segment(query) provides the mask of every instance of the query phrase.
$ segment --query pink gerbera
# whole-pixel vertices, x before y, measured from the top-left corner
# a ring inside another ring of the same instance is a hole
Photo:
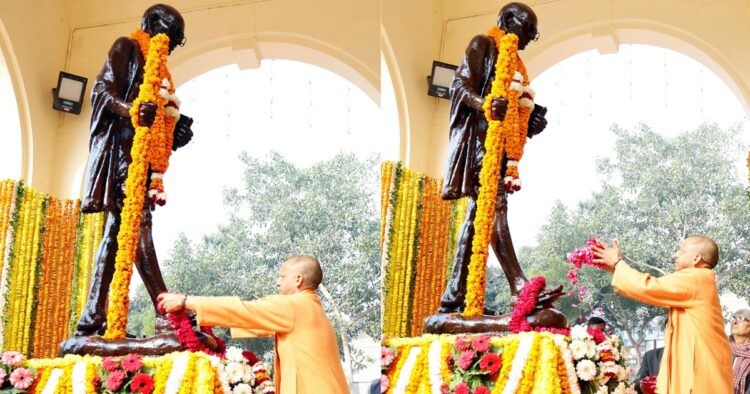
[[[459,337],[455,342],[455,348],[456,348],[461,351],[465,351],[469,349],[470,347],[470,339],[467,337]]]
[[[390,383],[389,378],[385,375],[381,375],[381,379],[380,377],[381,383],[381,393],[385,393],[389,387]]]
[[[459,367],[465,370],[470,368],[474,361],[476,354],[474,351],[468,350],[461,353],[458,363]]]
[[[388,367],[393,361],[395,357],[395,355],[392,349],[388,347],[382,346],[381,349],[381,366],[384,367]]]
[[[23,361],[23,357],[21,353],[14,351],[8,351],[4,352],[0,358],[0,362],[6,365],[15,366],[19,364]]]
[[[125,373],[121,370],[116,370],[111,373],[107,379],[106,384],[107,388],[112,391],[116,391],[120,389],[126,377]]]
[[[127,354],[122,360],[122,365],[123,369],[127,372],[135,372],[142,368],[142,359],[140,355],[136,354]]]
[[[105,357],[102,361],[102,365],[104,369],[110,372],[114,371],[119,367],[119,363],[112,357]]]
[[[18,368],[12,372],[10,376],[10,381],[14,388],[18,390],[24,390],[30,387],[34,380],[34,376],[30,369],[24,368]]]
[[[474,349],[478,352],[482,352],[486,351],[490,348],[491,344],[490,345],[489,337],[485,335],[480,335],[478,336],[472,340],[471,344]]]

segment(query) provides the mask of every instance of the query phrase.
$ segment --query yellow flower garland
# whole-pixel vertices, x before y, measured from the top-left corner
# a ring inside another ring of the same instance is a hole
[[[492,83],[491,91],[485,99],[483,107],[488,124],[487,135],[485,141],[485,152],[480,173],[480,185],[475,222],[475,233],[472,245],[472,255],[469,264],[465,316],[477,316],[483,313],[486,281],[486,263],[493,222],[503,155],[505,153],[509,160],[506,176],[518,178],[517,163],[523,152],[530,112],[519,110],[519,100],[523,84],[528,82],[528,77],[524,76],[520,85],[514,78],[517,72],[523,74],[525,69],[518,55],[518,37],[514,34],[506,34],[496,26],[487,33],[495,42],[498,49],[498,57],[495,66],[495,78]],[[509,101],[504,121],[493,120],[491,113],[491,106],[493,98],[504,98]]]
[[[558,359],[559,351],[552,338],[551,334],[546,333],[542,333],[540,343],[541,357],[537,371],[534,377],[533,389],[532,393],[537,394],[561,394],[561,383],[565,375],[561,378],[558,374]]]
[[[412,371],[409,377],[409,382],[407,385],[405,392],[408,394],[418,393],[422,387],[426,384],[429,390],[429,382],[428,357],[430,344],[427,343],[420,346],[421,350],[415,361]]]
[[[169,39],[165,34],[158,34],[150,39],[146,47],[144,40],[146,34],[139,29],[131,36],[138,41],[142,51],[147,51],[144,73],[144,81],[140,87],[138,97],[134,101],[130,111],[132,122],[135,128],[135,134],[131,151],[132,161],[129,165],[125,191],[126,196],[121,214],[121,224],[117,239],[118,244],[113,281],[110,287],[109,306],[107,317],[107,328],[105,339],[121,339],[125,337],[125,333],[129,303],[129,287],[132,274],[132,265],[135,260],[145,195],[149,165],[153,171],[166,170],[163,166],[169,159],[167,152],[171,152],[171,138],[165,135],[172,135],[174,125],[168,130],[169,123],[165,119],[165,98],[159,94],[164,79],[171,79],[166,71],[166,61],[168,53]],[[158,107],[155,120],[151,127],[140,127],[138,115],[140,104],[146,102],[156,103]],[[152,179],[151,188],[159,187],[161,180]],[[170,150],[164,149],[165,140],[170,140]]]

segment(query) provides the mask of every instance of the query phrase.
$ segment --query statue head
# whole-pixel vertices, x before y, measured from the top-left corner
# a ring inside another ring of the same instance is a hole
[[[184,46],[186,39],[184,32],[185,26],[184,20],[179,12],[174,8],[165,4],[157,4],[148,8],[144,13],[141,24],[141,29],[151,36],[162,33],[166,34],[170,38],[169,49],[170,54],[177,46]]]
[[[530,7],[524,4],[514,2],[506,5],[500,10],[497,20],[497,26],[507,33],[515,34],[519,39],[519,49],[523,50],[531,40],[535,41],[540,37],[537,28],[538,21],[536,15]]]

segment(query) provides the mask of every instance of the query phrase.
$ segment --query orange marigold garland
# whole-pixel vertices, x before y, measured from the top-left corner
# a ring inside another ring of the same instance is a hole
[[[508,157],[508,166],[503,183],[507,192],[520,190],[520,180],[518,176],[518,162],[521,158],[526,137],[530,112],[529,105],[533,108],[533,92],[527,88],[528,78],[518,54],[518,37],[514,34],[506,34],[495,26],[487,33],[494,41],[498,50],[498,57],[495,66],[495,78],[492,83],[491,93],[486,96],[483,107],[488,124],[487,135],[485,141],[485,153],[480,174],[480,186],[475,223],[475,234],[472,244],[472,254],[469,266],[465,316],[477,316],[483,313],[486,281],[486,265],[489,241],[491,234],[503,155]],[[493,120],[491,113],[491,104],[494,98],[505,98],[508,102],[505,118],[501,121]]]
[[[132,161],[128,168],[124,203],[121,215],[121,224],[118,236],[118,248],[115,265],[115,272],[110,290],[106,339],[121,339],[125,337],[129,299],[128,292],[136,253],[149,169],[153,170],[148,196],[157,203],[163,204],[165,197],[163,193],[162,175],[168,164],[175,122],[174,111],[170,110],[174,91],[174,85],[166,68],[169,43],[169,39],[164,33],[151,37],[146,44],[147,34],[140,29],[130,36],[137,41],[146,60],[143,83],[140,87],[138,96],[131,107],[131,120],[136,130],[131,151]],[[139,105],[146,102],[156,103],[158,108],[155,119],[151,127],[139,127]],[[174,102],[175,109],[179,103]]]

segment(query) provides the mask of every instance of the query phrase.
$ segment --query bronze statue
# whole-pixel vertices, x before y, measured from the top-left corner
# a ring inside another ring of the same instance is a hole
[[[479,177],[485,150],[484,142],[488,125],[482,106],[491,89],[498,53],[494,40],[487,35],[477,35],[471,40],[451,86],[452,102],[450,113],[450,139],[448,160],[442,196],[445,200],[469,197],[466,219],[461,228],[451,274],[440,304],[439,313],[449,313],[462,312],[465,306],[467,280],[480,182]],[[498,190],[491,241],[491,246],[501,265],[509,283],[514,302],[527,280],[518,262],[513,246],[507,221],[507,199],[506,192],[502,186]],[[530,7],[519,3],[510,3],[501,9],[496,24],[503,31],[517,35],[519,50],[523,49],[533,40],[538,40],[537,17]],[[548,123],[545,118],[546,108],[535,104],[529,119],[528,138],[532,137],[542,132]],[[492,101],[491,110],[493,119],[503,120],[508,107],[507,99],[497,98]],[[542,290],[538,298],[538,305],[547,305],[562,295],[562,287]],[[507,166],[507,157],[503,157],[500,180],[504,176]],[[561,323],[535,321],[541,325]],[[486,309],[484,314],[491,315],[495,312]]]
[[[105,333],[106,323],[105,305],[115,269],[115,258],[117,250],[117,237],[120,226],[126,178],[130,162],[134,131],[129,111],[143,81],[145,60],[136,40],[126,37],[120,37],[113,44],[102,69],[97,77],[92,90],[92,115],[90,129],[90,152],[81,207],[82,213],[107,212],[108,216],[102,241],[96,253],[94,270],[88,299],[77,326],[76,336],[87,336]],[[153,204],[146,203],[143,208],[139,243],[135,264],[156,309],[158,294],[167,291],[159,266],[152,238],[152,216]],[[169,38],[169,53],[185,43],[184,20],[177,10],[167,5],[157,4],[147,9],[142,18],[141,29],[151,36],[164,32]],[[191,130],[192,119],[181,114],[174,130],[173,151],[190,142],[193,134]],[[144,103],[138,108],[142,126],[150,126],[155,119],[157,107],[155,103]]]

